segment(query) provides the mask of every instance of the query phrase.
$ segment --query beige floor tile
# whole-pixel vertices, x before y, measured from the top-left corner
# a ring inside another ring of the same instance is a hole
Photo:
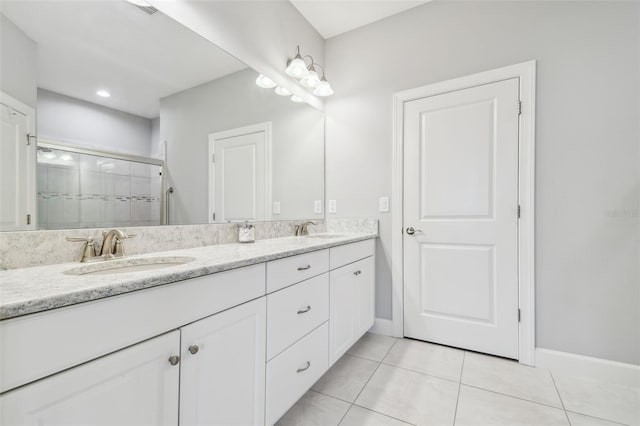
[[[314,385],[312,389],[350,402],[354,401],[369,379],[377,367],[378,363],[365,359],[352,356],[346,354],[337,361]]]
[[[580,414],[569,412],[567,412],[570,421],[572,426],[620,426],[621,424],[600,419]]]
[[[386,355],[397,339],[393,337],[379,335],[370,333],[366,333],[362,338],[357,341],[347,352],[349,354],[369,359],[375,361],[381,361]]]
[[[491,356],[468,352],[465,356],[462,377],[462,383],[477,387],[560,408],[562,405],[550,374],[547,370],[525,366],[513,361]]]
[[[393,347],[382,362],[400,367],[451,380],[459,381],[463,363],[464,351],[434,344],[406,339],[400,339]]]
[[[340,421],[349,408],[351,404],[339,400],[313,391],[309,391],[275,424],[278,426],[334,426],[338,425]]]
[[[563,410],[483,390],[462,385],[460,391],[455,423],[456,426],[545,426],[568,426],[569,422]]]
[[[350,409],[340,424],[340,426],[409,426],[409,424],[401,421],[372,411],[364,408],[353,405]]]
[[[554,373],[554,378],[562,399],[567,410],[604,419],[631,425],[640,425],[640,389],[605,383],[593,380],[562,375]]]
[[[395,367],[382,364],[370,380],[356,401],[356,404],[407,422],[420,425],[452,425],[454,416],[458,390],[458,384],[450,381]]]

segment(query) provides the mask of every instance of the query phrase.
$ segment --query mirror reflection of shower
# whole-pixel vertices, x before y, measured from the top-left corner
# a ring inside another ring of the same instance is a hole
[[[161,223],[161,204],[162,172],[163,162],[155,159],[125,155],[70,146],[49,142],[39,141],[37,153],[37,185],[38,229],[63,229],[71,227],[91,228],[96,227],[119,227],[157,225]]]

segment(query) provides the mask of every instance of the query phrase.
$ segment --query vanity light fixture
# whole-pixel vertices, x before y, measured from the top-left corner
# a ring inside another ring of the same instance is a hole
[[[294,58],[288,60],[287,65],[285,72],[290,76],[300,79],[304,77],[308,74],[307,66],[300,54],[299,46],[297,46],[297,52]]]
[[[96,94],[99,96],[104,98],[108,98],[111,96],[109,92],[107,90],[101,89],[96,92]]]
[[[288,96],[292,95],[292,92],[288,89],[284,87],[280,86],[277,86],[275,89],[276,94],[280,95],[281,96]]]
[[[275,82],[268,77],[261,74],[256,78],[256,83],[259,87],[268,89],[276,87],[277,85]]]
[[[294,58],[288,60],[285,72],[289,75],[299,79],[301,85],[312,90],[314,95],[324,97],[331,96],[334,92],[325,76],[325,70],[320,64],[316,63],[310,55],[301,56],[299,46],[297,46],[296,54]],[[322,77],[320,78],[316,70],[316,66],[322,70]],[[305,62],[305,58],[309,58],[311,63],[307,66]]]

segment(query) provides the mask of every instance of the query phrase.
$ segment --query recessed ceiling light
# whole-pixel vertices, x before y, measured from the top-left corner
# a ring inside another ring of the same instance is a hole
[[[106,90],[101,89],[96,92],[97,95],[101,97],[107,98],[111,96],[109,92]]]

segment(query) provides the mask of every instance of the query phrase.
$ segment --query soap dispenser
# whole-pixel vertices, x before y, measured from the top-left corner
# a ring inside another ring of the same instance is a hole
[[[255,228],[253,224],[249,224],[247,221],[242,224],[238,224],[238,241],[241,243],[251,243],[255,242]]]

